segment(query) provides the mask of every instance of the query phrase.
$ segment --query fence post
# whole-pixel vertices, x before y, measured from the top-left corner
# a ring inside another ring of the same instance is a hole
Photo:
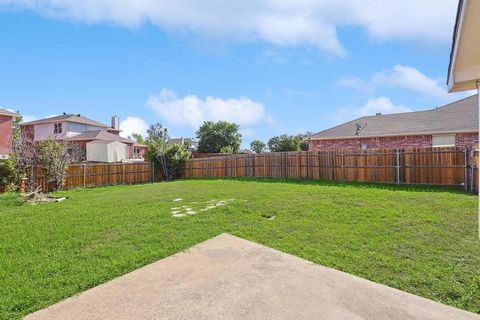
[[[297,179],[300,179],[300,155],[299,157],[300,153],[298,151],[297,153],[297,158],[296,156],[297,160],[296,162],[297,168]]]
[[[155,173],[154,162],[152,162],[151,165],[151,182],[153,183],[155,180]]]
[[[341,155],[341,167],[342,181],[345,181],[345,171],[344,158],[344,154],[342,150]]]
[[[125,185],[125,162],[122,162],[122,184]]]
[[[84,162],[83,167],[83,188],[87,187],[86,186],[86,165]]]
[[[400,156],[399,150],[397,147],[396,152],[396,184],[399,185],[400,183],[400,162],[399,164]]]
[[[471,159],[470,164],[470,193],[473,193],[474,185],[474,179],[475,161],[475,147],[472,147],[470,150],[470,155]]]
[[[467,148],[464,148],[464,188],[467,193],[468,191],[468,163]]]

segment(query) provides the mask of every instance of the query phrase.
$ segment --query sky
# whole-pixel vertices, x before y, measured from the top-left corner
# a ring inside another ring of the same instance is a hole
[[[194,137],[197,129],[206,120],[225,120],[238,123],[243,137],[242,147],[248,147],[251,140],[259,139],[265,141],[275,135],[317,132],[361,116],[432,109],[474,93],[448,94],[445,86],[457,0],[232,0],[228,1],[210,0],[138,0],[0,0],[0,107],[19,111],[26,121],[60,114],[64,112],[79,114],[109,124],[112,115],[119,115],[124,137],[134,133],[145,134],[149,125],[158,122],[167,127],[172,137]]]

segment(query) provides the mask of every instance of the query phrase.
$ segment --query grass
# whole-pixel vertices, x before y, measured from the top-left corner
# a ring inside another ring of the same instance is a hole
[[[223,232],[227,232],[315,262],[469,311],[480,313],[480,242],[476,239],[477,198],[458,191],[439,188],[414,188],[372,185],[243,179],[239,180],[194,180],[131,186],[122,186],[62,192],[70,199],[64,202],[33,206],[19,204],[13,194],[0,195],[0,319],[15,319],[152,262],[188,248]],[[171,218],[171,207],[187,205],[197,212],[210,200],[224,200],[236,199],[227,205],[182,218]],[[172,202],[176,198],[183,198],[183,202]]]

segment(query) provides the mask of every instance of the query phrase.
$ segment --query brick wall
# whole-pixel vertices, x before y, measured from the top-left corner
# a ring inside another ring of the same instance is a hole
[[[11,153],[12,141],[12,136],[13,118],[10,116],[0,115],[0,155],[7,155]]]
[[[419,135],[417,136],[408,136],[386,137],[362,138],[341,139],[323,140],[313,140],[309,142],[309,151],[331,150],[342,149],[361,149],[363,145],[367,145],[367,149],[399,148],[417,148],[432,147],[432,135]],[[456,146],[462,147],[466,147],[478,144],[478,133],[462,133],[456,135]]]

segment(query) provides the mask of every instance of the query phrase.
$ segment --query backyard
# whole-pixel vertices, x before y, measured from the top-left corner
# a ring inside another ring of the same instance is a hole
[[[314,262],[469,311],[480,313],[480,250],[476,229],[478,198],[455,189],[377,185],[258,179],[257,180],[188,180],[141,185],[72,190],[59,193],[68,197],[67,201],[34,206],[20,203],[14,194],[0,194],[0,319],[18,318],[149,263],[186,249],[200,242],[225,232],[287,252]]]

